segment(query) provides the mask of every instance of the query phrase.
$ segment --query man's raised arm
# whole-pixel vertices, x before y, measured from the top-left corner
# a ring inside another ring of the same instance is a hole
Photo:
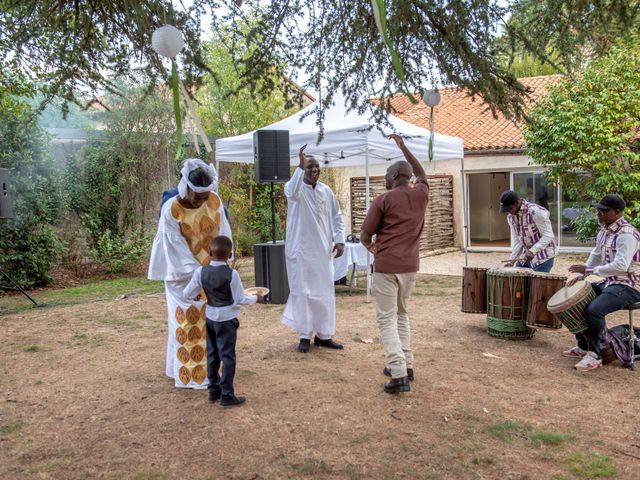
[[[394,141],[402,152],[404,156],[407,161],[411,166],[413,173],[418,181],[420,181],[426,184],[427,183],[426,174],[422,166],[408,148],[405,144],[403,138],[396,134],[392,134],[388,137]]]
[[[299,153],[299,164],[290,180],[285,184],[284,191],[286,198],[293,198],[297,196],[299,192],[303,182],[303,178],[306,158],[304,151],[307,145],[307,143],[300,148]]]

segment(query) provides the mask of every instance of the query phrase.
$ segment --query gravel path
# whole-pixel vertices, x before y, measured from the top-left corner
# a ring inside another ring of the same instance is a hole
[[[443,275],[452,275],[461,276],[463,267],[465,264],[463,251],[457,251],[440,255],[422,258],[420,266],[420,273]],[[501,261],[509,258],[509,252],[468,252],[468,266],[496,268],[501,266]],[[574,263],[581,263],[586,261],[588,254],[579,254],[572,253],[568,254],[560,254],[556,259],[552,272],[558,274],[567,274],[568,266]]]

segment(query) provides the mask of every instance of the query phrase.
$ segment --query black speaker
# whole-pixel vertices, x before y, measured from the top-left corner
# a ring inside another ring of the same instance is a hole
[[[9,190],[9,171],[6,169],[0,168],[0,218],[14,218],[14,214],[12,206],[11,196]]]
[[[289,142],[289,130],[258,130],[253,134],[255,179],[257,183],[286,182],[290,179]]]
[[[269,304],[285,304],[289,295],[289,287],[286,269],[285,254],[285,246],[284,241],[279,241],[275,243],[254,244],[254,255],[255,285],[269,288],[270,292],[267,298]]]

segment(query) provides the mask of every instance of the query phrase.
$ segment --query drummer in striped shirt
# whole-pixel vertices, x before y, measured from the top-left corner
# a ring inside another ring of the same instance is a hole
[[[500,211],[507,214],[507,220],[511,229],[512,237],[515,239],[510,260],[504,261],[505,267],[514,265],[531,268],[538,272],[550,272],[554,263],[554,258],[557,254],[557,245],[550,220],[550,215],[548,210],[519,196],[515,191],[509,190],[502,193],[500,200]]]
[[[613,194],[607,194],[596,205],[598,221],[601,226],[595,245],[586,264],[570,265],[569,272],[581,274],[567,283],[572,284],[588,275],[594,274],[604,278],[603,282],[591,285],[598,296],[588,305],[586,316],[588,327],[586,332],[576,335],[578,345],[562,353],[564,356],[581,358],[580,362],[575,365],[576,369],[585,371],[600,367],[602,363],[600,345],[600,338],[606,326],[605,319],[606,315],[640,301],[640,232],[624,219],[623,214],[626,204],[620,196]]]

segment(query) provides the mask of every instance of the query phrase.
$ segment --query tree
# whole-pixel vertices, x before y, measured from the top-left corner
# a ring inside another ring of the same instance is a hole
[[[78,91],[119,90],[110,78],[127,76],[146,79],[151,85],[167,80],[166,70],[151,47],[151,34],[156,27],[170,22],[184,32],[187,45],[181,56],[182,72],[188,86],[200,85],[207,69],[200,57],[201,23],[204,16],[211,15],[214,30],[241,25],[240,19],[248,15],[258,18],[249,30],[234,29],[238,39],[243,38],[250,55],[238,59],[238,75],[249,88],[264,95],[280,83],[293,95],[297,90],[281,80],[286,76],[295,79],[298,71],[306,77],[303,87],[313,86],[321,91],[325,106],[337,90],[342,90],[352,107],[360,109],[375,108],[375,118],[382,119],[388,106],[380,103],[372,107],[368,97],[387,97],[401,90],[412,92],[426,88],[453,84],[466,89],[470,95],[480,95],[493,109],[511,117],[522,117],[525,89],[501,63],[494,36],[503,28],[527,50],[542,58],[546,52],[543,44],[550,36],[563,54],[577,51],[596,24],[600,33],[613,24],[622,31],[629,25],[636,25],[638,0],[566,1],[544,0],[528,17],[537,21],[504,24],[511,13],[510,5],[498,0],[471,2],[464,0],[427,0],[419,2],[387,2],[385,33],[406,75],[406,82],[400,81],[390,59],[389,48],[378,28],[371,0],[329,2],[322,0],[274,0],[265,8],[259,0],[231,0],[195,0],[187,7],[174,8],[170,0],[141,0],[137,2],[96,0],[87,5],[79,1],[37,0],[7,0],[0,4],[0,84],[8,83],[7,73],[40,79],[46,94],[78,102]],[[515,5],[533,5],[523,0]],[[226,46],[233,49],[234,41]]]
[[[60,114],[64,102],[58,99],[54,99],[49,102],[45,108],[40,111],[38,125],[43,128],[73,128],[85,130],[93,130],[98,126],[93,117],[99,112],[85,110],[74,104],[67,105],[68,112],[65,119]],[[29,104],[35,109],[39,109],[45,99],[42,94],[37,94],[30,99]]]
[[[62,253],[63,248],[57,236],[55,228],[59,223],[66,208],[65,198],[62,187],[62,179],[56,169],[48,149],[48,139],[44,131],[37,126],[37,116],[27,103],[9,95],[0,96],[0,168],[8,168],[10,175],[10,189],[12,193],[15,218],[10,220],[0,220],[0,268],[6,271],[25,288],[46,285],[50,280],[50,270]],[[23,93],[28,93],[29,87],[23,85],[18,89]]]
[[[529,52],[533,54],[534,58],[541,59],[571,75],[578,71],[591,59],[606,55],[613,46],[621,41],[638,40],[640,32],[640,0],[516,0],[512,6],[512,14],[505,28],[505,38],[511,45],[512,51],[519,55]]]
[[[70,159],[67,168],[67,184],[71,199],[70,206],[80,219],[88,238],[88,242],[94,259],[112,272],[122,271],[144,260],[148,247],[148,231],[156,225],[162,190],[175,182],[173,152],[175,148],[174,123],[172,105],[166,91],[150,95],[138,89],[120,87],[128,92],[125,99],[115,96],[107,99],[111,111],[102,112],[106,130],[97,132],[78,158]]]
[[[533,55],[528,53],[523,53],[514,57],[507,65],[508,70],[515,76],[519,78],[551,75],[559,73],[557,68],[550,64],[540,60]]]
[[[106,130],[97,134],[91,145],[84,151],[83,171],[81,182],[84,186],[81,215],[91,215],[100,225],[100,230],[110,229],[113,233],[124,234],[139,227],[144,231],[149,223],[155,226],[161,190],[174,179],[172,152],[175,148],[172,132],[174,128],[172,106],[166,92],[148,96],[142,91],[129,88],[125,100],[115,96],[109,99],[110,111],[104,112],[102,119],[106,126]]]
[[[275,85],[266,95],[257,95],[244,86],[236,68],[238,62],[249,54],[242,41],[234,38],[234,34],[228,27],[213,33],[213,38],[203,45],[204,58],[211,72],[205,77],[203,85],[196,94],[199,105],[198,111],[207,134],[219,137],[233,136],[268,125],[293,113],[292,109],[287,107],[287,93],[275,71],[268,77]],[[252,252],[253,244],[270,239],[271,222],[270,195],[269,186],[256,184],[252,165],[222,165],[221,170],[220,192],[229,212],[238,255]],[[282,238],[283,231],[280,212],[286,209],[286,203],[279,197],[276,217],[278,238]],[[246,32],[255,20],[250,18],[238,28]],[[276,185],[275,190],[279,196],[282,190],[281,185]],[[235,41],[235,49],[227,48]]]
[[[204,61],[209,71],[203,79],[203,86],[198,89],[196,97],[200,105],[199,111],[205,130],[211,135],[218,137],[234,136],[269,124],[293,113],[293,105],[290,96],[292,88],[296,90],[296,95],[303,93],[298,86],[279,75],[278,69],[274,68],[267,76],[258,80],[259,84],[254,91],[247,88],[237,67],[254,53],[256,45],[246,45],[244,38],[258,22],[258,17],[248,16],[231,27],[221,25],[213,31],[212,39],[203,44],[202,49]],[[266,92],[258,95],[255,90]],[[269,84],[266,90],[263,84]],[[238,33],[242,33],[242,37],[238,37]]]
[[[77,1],[37,0],[7,0],[0,4],[0,84],[7,84],[9,77],[5,73],[20,74],[38,81],[41,90],[50,98],[57,96],[69,102],[81,102],[77,94],[82,91],[120,91],[112,79],[127,75],[142,76],[153,83],[166,77],[162,64],[151,47],[151,36],[154,29],[166,23],[171,23],[183,29],[188,47],[185,51],[185,74],[190,80],[201,65],[197,57],[199,37],[199,19],[190,17],[189,12],[174,10],[170,0],[144,0],[132,2],[124,0],[106,1],[96,0],[88,5]]]
[[[627,214],[640,226],[640,48],[636,45],[628,47],[614,47],[608,55],[592,62],[575,80],[565,79],[551,88],[546,96],[531,110],[530,121],[524,133],[529,154],[537,164],[547,166],[547,176],[560,179],[563,190],[575,197],[586,192],[593,201],[607,193],[616,192],[623,196],[628,204]],[[583,237],[592,233],[586,227]]]
[[[329,2],[314,0],[273,0],[268,9],[258,10],[259,22],[244,36],[251,53],[240,62],[244,81],[254,89],[259,87],[257,72],[262,72],[275,65],[285,64],[292,72],[301,72],[308,79],[304,84],[320,92],[324,105],[330,104],[336,91],[342,91],[350,106],[361,112],[369,109],[376,121],[384,121],[390,105],[385,102],[369,103],[371,97],[389,98],[401,91],[409,93],[427,88],[453,84],[466,89],[470,95],[481,95],[494,110],[503,112],[507,117],[520,117],[523,113],[524,87],[496,61],[493,38],[507,10],[494,1],[469,3],[463,0],[414,2],[387,2],[385,35],[381,35],[371,1]],[[399,60],[406,80],[402,82],[391,59],[387,38]],[[318,117],[322,123],[322,111]]]

